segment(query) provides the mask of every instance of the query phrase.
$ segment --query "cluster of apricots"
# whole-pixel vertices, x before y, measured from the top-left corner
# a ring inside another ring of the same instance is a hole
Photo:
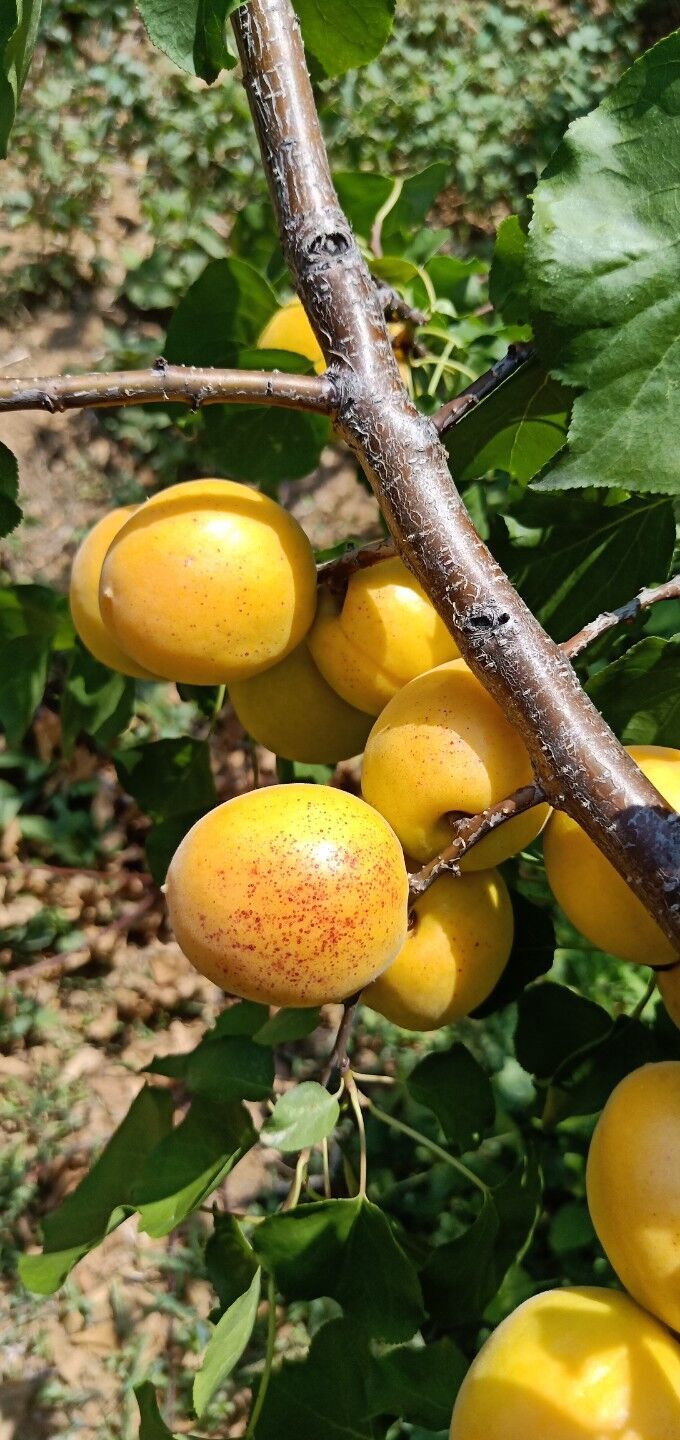
[[[680,1062],[646,1064],[628,1075],[613,1091],[597,1123],[591,1143],[586,1176],[588,1204],[596,1232],[612,1266],[628,1293],[597,1287],[554,1289],[531,1297],[502,1322],[474,1359],[455,1402],[449,1440],[635,1440],[676,1440],[680,1433],[680,1225]]]
[[[143,503],[108,513],[85,538],[74,560],[70,596],[75,628],[94,657],[129,676],[227,686],[237,716],[252,739],[285,758],[332,763],[363,753],[362,799],[331,786],[281,785],[237,797],[201,819],[180,844],[169,869],[166,897],[178,940],[192,962],[230,993],[271,1004],[314,1005],[366,990],[365,1002],[405,1029],[429,1030],[466,1016],[489,996],[507,963],[513,940],[513,908],[498,865],[528,845],[545,826],[544,853],[549,883],[567,916],[594,945],[636,962],[666,966],[675,959],[668,942],[627,886],[574,821],[541,805],[499,826],[463,857],[460,875],[443,873],[408,911],[408,871],[434,858],[451,839],[451,818],[480,812],[532,780],[531,760],[522,739],[458,654],[454,641],[417,581],[396,557],[353,572],[342,595],[318,583],[312,547],[297,521],[273,500],[237,482],[209,478],[173,486]],[[680,751],[636,746],[633,756],[672,805],[680,803]],[[661,971],[660,983],[671,1013],[680,1013],[679,970]]]

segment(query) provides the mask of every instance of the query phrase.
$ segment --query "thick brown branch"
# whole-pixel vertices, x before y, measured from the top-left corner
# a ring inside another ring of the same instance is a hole
[[[485,372],[434,414],[433,420],[440,436],[444,436],[464,415],[492,393],[508,378],[533,360],[535,356],[535,349],[530,343],[518,342],[509,346],[507,353],[490,370]]]
[[[376,289],[335,194],[306,67],[300,31],[291,0],[250,0],[232,16],[247,90],[277,218],[283,250],[320,345],[337,378],[339,402],[335,424],[369,478],[399,552],[420,581],[456,639],[462,655],[522,735],[532,756],[536,779],[549,799],[576,819],[624,877],[680,952],[680,822],[620,745],[583,690],[571,666],[525,606],[476,533],[452,481],[445,452],[432,421],[417,412],[400,380]]]
[[[262,404],[333,414],[336,402],[333,381],[328,375],[312,376],[286,373],[177,366],[159,360],[152,369],[39,378],[0,378],[0,413],[25,410],[40,410],[52,413],[73,409],[127,406],[158,402],[183,402],[196,411],[204,405],[220,403]]]
[[[604,612],[590,622],[561,646],[562,652],[572,660],[578,656],[599,637],[620,624],[630,624],[638,617],[640,613],[665,600],[680,599],[680,576],[676,576],[656,588],[645,587],[632,600],[612,611]]]
[[[539,785],[531,784],[519,789],[510,796],[476,815],[466,816],[456,822],[452,841],[443,851],[409,878],[409,897],[412,902],[426,892],[434,882],[444,873],[460,874],[460,862],[467,852],[499,826],[545,801],[546,797]]]

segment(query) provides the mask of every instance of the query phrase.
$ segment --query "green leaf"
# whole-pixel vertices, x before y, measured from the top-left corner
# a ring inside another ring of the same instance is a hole
[[[529,494],[502,519],[504,533],[491,543],[495,554],[529,607],[557,642],[572,636],[594,615],[625,603],[645,583],[666,578],[672,560],[675,540],[675,525],[672,502],[656,497],[634,498],[612,506],[610,498],[601,493],[590,496],[574,496],[567,506],[560,496]]]
[[[621,1016],[616,1019],[607,1035],[582,1055],[577,1054],[568,1058],[561,1068],[558,1077],[559,1083],[551,1092],[551,1107],[557,1120],[570,1116],[584,1116],[599,1113],[615,1087],[627,1074],[645,1064],[680,1060],[680,1031],[674,1026],[648,1025],[635,1018]]]
[[[526,324],[529,314],[529,301],[527,293],[525,267],[527,238],[517,215],[510,215],[501,221],[497,232],[493,259],[489,279],[489,292],[491,303],[507,324]]]
[[[471,1149],[476,1138],[483,1135],[495,1122],[495,1106],[490,1081],[480,1065],[463,1044],[455,1043],[449,1050],[434,1052],[424,1058],[411,1072],[407,1081],[407,1088],[412,1098],[432,1111],[436,1116],[448,1141],[463,1150]]]
[[[203,813],[215,806],[217,800],[211,768],[208,742],[185,737],[152,741],[147,744],[128,748],[118,753],[115,758],[116,769],[121,786],[132,796],[142,810],[155,819],[160,820],[189,813]]]
[[[263,1038],[263,1033],[269,1023],[267,1006],[250,1001],[241,1000],[235,1004],[231,1004],[218,1015],[214,1027],[206,1036],[206,1040],[220,1036],[246,1035],[257,1039],[257,1042],[263,1044],[272,1042]]]
[[[333,179],[341,206],[357,235],[368,242],[376,214],[386,202],[393,188],[392,181],[386,176],[363,171],[334,172]]]
[[[496,986],[487,1000],[472,1013],[472,1018],[481,1019],[502,1009],[517,999],[528,985],[551,968],[555,950],[555,937],[553,920],[550,912],[533,904],[519,893],[514,892],[512,897],[514,917],[514,935],[512,951],[507,964]]]
[[[273,1111],[260,1130],[260,1138],[263,1143],[284,1152],[294,1151],[315,1145],[332,1133],[339,1120],[339,1102],[325,1087],[314,1081],[306,1081],[296,1086],[278,1098]]]
[[[549,1079],[570,1056],[608,1035],[612,1027],[611,1017],[602,1007],[564,986],[549,981],[528,988],[519,999],[517,1025],[515,1035],[515,1050],[518,1061],[525,1069],[540,1079]]]
[[[50,645],[41,635],[18,637],[0,644],[0,727],[4,730],[10,747],[19,745],[43,696],[47,679]]]
[[[223,68],[232,68],[236,63],[236,57],[228,49],[226,19],[240,4],[242,0],[138,0],[139,9],[152,42],[182,70],[212,83]]]
[[[619,738],[626,744],[651,744],[680,747],[680,636],[667,641],[655,636],[642,640],[625,654],[592,677],[586,688],[591,697]]]
[[[160,886],[165,882],[170,862],[181,841],[195,823],[205,812],[205,808],[175,815],[154,824],[148,833],[145,843],[145,854],[148,867],[154,881]]]
[[[202,1417],[214,1393],[230,1374],[248,1344],[254,1327],[260,1295],[261,1271],[258,1267],[247,1290],[230,1305],[219,1321],[210,1339],[201,1367],[195,1377],[193,1387],[193,1402],[198,1418]]]
[[[368,1374],[368,1401],[370,1416],[390,1416],[433,1429],[446,1428],[450,1421],[454,1401],[469,1364],[464,1355],[450,1339],[444,1338],[427,1345],[395,1347],[374,1360]]]
[[[245,1036],[224,1036],[209,1039],[197,1047],[188,1057],[185,1074],[187,1086],[193,1093],[218,1102],[234,1099],[261,1100],[270,1097],[274,1079],[274,1062],[272,1052]]]
[[[268,319],[280,307],[275,293],[257,270],[241,259],[233,258],[210,262],[182,299],[171,320],[166,339],[165,354],[169,362],[202,366],[231,366],[239,363],[239,351],[255,344]]]
[[[47,586],[36,584],[18,584],[0,589],[0,640],[4,641],[24,636],[41,639],[56,649],[71,649],[75,640],[66,598]]]
[[[551,378],[543,367],[535,361],[524,366],[469,412],[448,433],[445,439],[456,482],[468,482],[496,469],[504,470],[524,486],[564,444],[572,396],[563,386]]]
[[[328,76],[339,75],[350,69],[367,64],[381,51],[391,32],[396,0],[362,0],[361,5],[338,5],[332,0],[294,0],[294,7],[300,20],[305,47]]]
[[[125,1218],[132,1208],[131,1191],[149,1156],[169,1132],[172,1119],[172,1104],[168,1092],[144,1087],[90,1171],[56,1211],[49,1215],[43,1223],[44,1247],[41,1255],[23,1256],[19,1263],[20,1278],[28,1288],[40,1294],[51,1294],[59,1287],[75,1264]]]
[[[384,243],[388,245],[399,238],[406,240],[414,228],[424,223],[435,200],[450,179],[450,168],[447,162],[434,161],[422,170],[411,175],[404,180],[398,199],[385,218],[382,228],[382,238]]]
[[[680,256],[676,240],[680,182],[676,161],[680,140],[680,32],[676,31],[640,57],[594,112],[572,124],[536,188],[527,257],[530,296],[538,314],[537,334],[545,330],[545,359],[554,365],[557,344],[561,347],[555,372],[566,382],[586,391],[575,401],[565,454],[538,483],[543,490],[593,486],[625,488],[636,493],[678,493],[678,455],[677,375],[680,364]]]
[[[235,480],[259,484],[267,493],[276,496],[280,484],[308,475],[318,465],[321,451],[330,438],[330,427],[326,417],[294,410],[255,405],[213,405],[205,413],[205,435],[203,443],[213,471]]]
[[[0,159],[6,157],[8,140],[15,118],[18,102],[28,71],[37,35],[41,12],[42,0],[4,0],[0,17]]]
[[[252,1248],[245,1238],[240,1224],[232,1214],[217,1211],[214,1216],[214,1228],[205,1248],[205,1264],[209,1280],[217,1294],[221,1308],[225,1310],[248,1288],[258,1267]]]
[[[258,1044],[276,1046],[288,1043],[304,1038],[315,1030],[320,1022],[320,1008],[295,1008],[281,1009],[254,1032],[254,1038]]]
[[[257,1440],[282,1440],[284,1436],[300,1440],[376,1440],[375,1431],[367,1415],[366,1373],[371,1363],[366,1344],[362,1342],[351,1322],[338,1318],[321,1326],[314,1336],[305,1361],[285,1361],[272,1376],[257,1427]]]
[[[22,512],[18,504],[18,464],[16,458],[6,445],[0,443],[0,539],[10,533],[22,520]],[[0,78],[0,136],[2,129],[2,82]]]
[[[140,1211],[139,1228],[155,1238],[168,1234],[201,1204],[230,1172],[255,1141],[255,1133],[246,1111],[237,1103],[219,1104],[200,1097],[193,1101],[187,1114],[180,1124],[166,1136],[147,1158],[130,1191],[133,1205]]]
[[[154,1385],[150,1382],[146,1381],[134,1389],[140,1415],[139,1440],[176,1440],[163,1420],[159,1409]]]
[[[369,1201],[359,1197],[349,1200],[329,1200],[296,1207],[294,1211],[270,1217],[258,1226],[253,1239],[253,1247],[265,1266],[274,1272],[278,1287],[288,1299],[312,1299],[323,1295],[333,1297],[362,1330],[377,1338],[392,1341],[408,1340],[422,1321],[422,1303],[417,1274],[395,1238],[385,1214]]]
[[[62,692],[61,707],[62,740],[66,754],[70,753],[79,734],[84,732],[102,745],[107,745],[126,728],[131,718],[135,694],[135,681],[100,664],[79,645],[74,651],[69,673]]]

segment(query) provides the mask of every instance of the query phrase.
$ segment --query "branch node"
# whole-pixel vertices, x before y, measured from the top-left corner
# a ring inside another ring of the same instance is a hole
[[[155,372],[163,374],[165,373],[168,367],[168,363],[165,357],[160,356],[155,359],[151,368]]]

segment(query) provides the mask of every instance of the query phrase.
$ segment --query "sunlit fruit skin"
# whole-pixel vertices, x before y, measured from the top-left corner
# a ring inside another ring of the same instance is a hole
[[[656,975],[657,986],[668,1014],[678,1028],[680,1029],[680,965],[676,965],[671,970],[661,971]]]
[[[348,703],[372,715],[378,715],[390,699],[408,682],[423,672],[458,655],[456,644],[419,583],[396,556],[352,574],[343,601],[326,590],[321,591],[315,623],[307,640],[316,664],[327,681]]]
[[[595,947],[632,962],[650,965],[664,965],[678,958],[673,946],[623,879],[576,823],[562,812],[554,812],[542,838],[547,877],[554,896],[570,921]],[[631,746],[629,752],[647,777],[674,809],[680,808],[680,750],[653,746]]]
[[[301,642],[313,619],[316,602],[316,572],[312,548],[297,521],[276,502],[246,486],[228,480],[206,479],[173,486],[151,498],[132,515],[115,537],[103,564],[99,602],[104,621],[122,648],[154,673],[183,683],[220,684],[257,673],[280,661]]]
[[[676,1331],[680,1331],[680,1062],[669,1061],[644,1065],[624,1078],[612,1092],[597,1123],[590,1146],[587,1167],[587,1197],[592,1220],[601,1243],[622,1284],[638,1302]]]
[[[287,759],[312,764],[334,764],[362,752],[371,724],[371,718],[348,704],[324,681],[304,641],[284,660],[257,676],[230,685],[230,699],[242,726],[255,741]]]
[[[123,651],[105,625],[101,615],[99,603],[99,585],[104,558],[114,537],[139,507],[128,506],[117,508],[103,516],[84,538],[75,555],[72,566],[69,591],[70,610],[76,632],[88,651],[100,662],[113,670],[135,678],[152,679],[150,673]]]
[[[461,876],[443,874],[413,906],[413,919],[404,947],[388,969],[364,992],[363,1001],[393,1023],[409,1030],[428,1031],[454,1022],[469,1014],[488,997],[502,974],[510,954],[513,937],[513,911],[507,888],[498,871],[487,871]]]
[[[364,753],[362,784],[364,798],[384,815],[413,859],[424,863],[445,848],[451,839],[450,812],[476,814],[534,780],[529,755],[519,735],[461,658],[422,674],[398,692],[382,712],[371,731]],[[465,855],[460,866],[464,872],[491,868],[526,846],[537,835],[546,817],[548,807],[540,806],[500,826]]]
[[[387,823],[357,797],[327,786],[294,784],[262,788],[232,799],[201,818],[182,841],[170,864],[166,892],[171,921],[180,947],[197,969],[230,993],[268,1004],[306,1007],[341,1000],[363,988],[393,960],[406,938],[408,883],[402,849]]]
[[[296,298],[276,311],[265,326],[258,339],[257,347],[263,349],[276,349],[290,352],[303,356],[312,362],[316,373],[321,373],[326,367],[326,362],[301,301]]]
[[[451,1419],[450,1440],[676,1440],[680,1432],[680,1347],[663,1327],[625,1295],[605,1288],[585,1287],[549,1290],[526,1301],[501,1323],[475,1357],[459,1392]]]

